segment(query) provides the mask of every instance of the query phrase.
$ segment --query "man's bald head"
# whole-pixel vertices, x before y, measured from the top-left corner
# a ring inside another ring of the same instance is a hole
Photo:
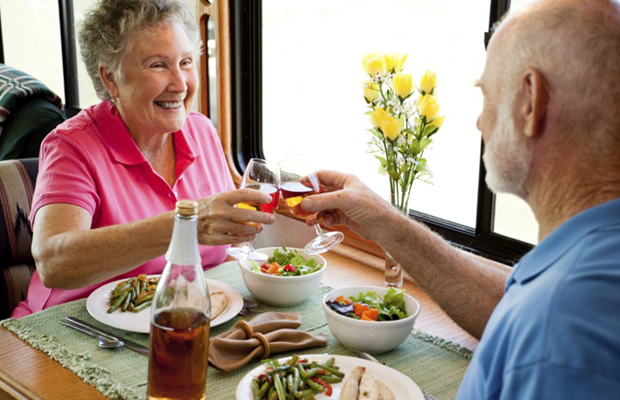
[[[604,133],[611,133],[620,140],[620,79],[620,24],[620,3],[615,0],[542,0],[530,4],[511,14],[497,29],[489,47],[489,51],[496,50],[506,90],[511,90],[518,86],[523,72],[529,67],[540,71],[548,83],[552,98],[559,101],[563,122],[569,127]]]

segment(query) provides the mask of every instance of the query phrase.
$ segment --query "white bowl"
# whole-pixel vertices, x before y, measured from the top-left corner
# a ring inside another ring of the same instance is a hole
[[[411,296],[404,293],[405,304],[408,316],[404,319],[391,321],[370,321],[360,320],[344,316],[331,309],[325,302],[330,301],[335,301],[337,297],[342,295],[346,298],[353,296],[357,297],[360,293],[375,292],[383,299],[388,289],[384,287],[366,286],[352,286],[333,290],[325,295],[323,299],[323,307],[326,319],[331,332],[342,345],[354,351],[360,351],[372,354],[382,354],[392,350],[405,341],[411,332],[420,310],[420,304]]]
[[[248,289],[256,299],[265,304],[279,306],[285,306],[294,305],[302,302],[315,293],[321,281],[322,276],[327,266],[326,260],[321,255],[311,255],[307,253],[302,249],[287,247],[288,250],[297,250],[304,259],[315,259],[317,264],[322,264],[322,268],[317,271],[307,275],[297,276],[276,276],[254,271],[247,262],[241,261],[239,263],[244,283]],[[271,257],[276,249],[281,247],[259,248],[256,250]]]

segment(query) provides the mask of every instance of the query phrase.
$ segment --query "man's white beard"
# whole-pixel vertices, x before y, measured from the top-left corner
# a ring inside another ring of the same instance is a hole
[[[483,160],[487,171],[485,180],[489,188],[496,193],[511,193],[525,199],[528,193],[524,187],[529,171],[533,155],[530,148],[516,131],[511,113],[512,109],[511,103],[506,96],[498,106],[497,119],[495,129],[491,138],[485,146]]]

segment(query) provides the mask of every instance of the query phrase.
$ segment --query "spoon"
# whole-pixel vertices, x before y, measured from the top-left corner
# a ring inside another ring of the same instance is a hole
[[[109,338],[95,332],[87,328],[77,325],[65,320],[61,320],[60,323],[64,325],[85,333],[98,339],[98,346],[102,348],[106,348],[110,349],[117,348],[124,346],[124,342],[114,338]]]

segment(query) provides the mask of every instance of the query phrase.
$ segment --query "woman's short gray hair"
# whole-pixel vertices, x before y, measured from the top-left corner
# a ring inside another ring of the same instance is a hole
[[[105,100],[111,99],[111,95],[105,88],[100,78],[98,70],[100,66],[104,66],[118,78],[122,79],[121,66],[123,59],[131,47],[132,36],[137,32],[160,23],[180,23],[194,46],[195,52],[198,57],[202,52],[202,42],[199,28],[192,14],[180,0],[100,0],[87,14],[81,25],[79,36],[82,57],[89,75],[93,82],[98,97]]]

